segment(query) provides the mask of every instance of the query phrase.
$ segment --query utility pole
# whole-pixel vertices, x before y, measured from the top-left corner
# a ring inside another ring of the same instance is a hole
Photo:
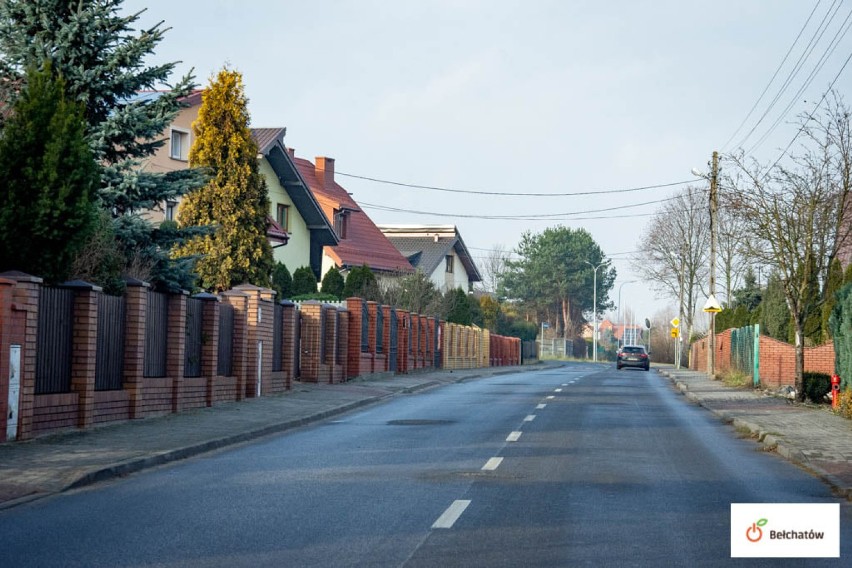
[[[710,179],[709,205],[710,213],[710,256],[709,289],[710,296],[715,302],[716,266],[716,259],[717,225],[716,221],[718,205],[717,187],[718,173],[718,152],[714,150],[712,157]],[[715,327],[715,322],[716,310],[710,311],[710,330],[708,350],[708,373],[712,380],[715,376],[715,350],[716,346]]]

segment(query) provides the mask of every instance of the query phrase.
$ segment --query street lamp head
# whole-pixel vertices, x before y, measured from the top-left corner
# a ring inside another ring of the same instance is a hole
[[[706,174],[705,174],[700,170],[697,168],[693,168],[692,167],[691,172],[694,176],[699,177],[706,178]]]

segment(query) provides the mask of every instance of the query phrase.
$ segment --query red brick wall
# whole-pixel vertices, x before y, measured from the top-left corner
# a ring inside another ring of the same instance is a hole
[[[759,349],[759,367],[760,381],[764,386],[776,388],[782,386],[795,384],[795,346],[761,334]],[[805,348],[804,370],[829,374],[833,374],[835,357],[833,343],[829,342],[821,346]],[[716,335],[717,352],[715,363],[718,374],[731,369],[731,329]],[[691,349],[692,357],[690,368],[703,371],[707,370],[707,348],[708,340],[705,338],[693,343]]]
[[[35,395],[33,402],[31,435],[35,436],[64,429],[74,428],[78,426],[79,395],[75,393]]]
[[[130,392],[127,390],[119,390],[115,391],[94,391],[94,408],[93,423],[98,424],[128,420],[131,418],[130,411]]]

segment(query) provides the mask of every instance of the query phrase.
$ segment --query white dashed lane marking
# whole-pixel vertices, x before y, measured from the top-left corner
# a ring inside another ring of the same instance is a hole
[[[470,504],[471,500],[455,500],[447,509],[435,522],[432,526],[432,529],[450,529]]]
[[[524,420],[524,422],[532,422],[536,417],[536,415],[527,415]]]
[[[503,461],[503,457],[491,457],[481,469],[484,471],[493,471],[497,469]]]
[[[555,396],[551,395],[550,395],[546,397],[547,400],[551,400],[555,399]]]
[[[543,403],[536,405],[536,409],[544,409],[547,405]]]
[[[523,432],[517,431],[512,431],[505,441],[510,442],[514,442],[518,440],[521,436]]]
[[[558,392],[556,393],[562,392],[562,389],[560,388],[556,388],[554,392]]]

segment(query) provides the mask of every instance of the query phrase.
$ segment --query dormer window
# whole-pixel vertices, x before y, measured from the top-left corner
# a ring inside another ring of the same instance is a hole
[[[339,238],[343,239],[347,238],[348,228],[348,220],[350,211],[345,209],[341,210],[336,208],[333,213],[333,227],[335,232]]]
[[[170,144],[170,158],[183,161],[188,161],[188,157],[190,142],[190,136],[188,131],[172,127],[171,131]]]

